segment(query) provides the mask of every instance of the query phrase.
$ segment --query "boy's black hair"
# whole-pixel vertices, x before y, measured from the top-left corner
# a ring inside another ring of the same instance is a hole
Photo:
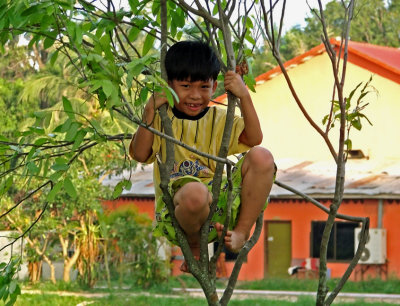
[[[216,55],[212,49],[207,43],[199,41],[182,41],[177,43],[176,43],[170,47],[166,55],[165,66],[167,72],[168,80],[178,80],[180,81],[188,79],[193,82],[198,81],[207,81],[210,79],[216,80],[220,71],[220,64]]]

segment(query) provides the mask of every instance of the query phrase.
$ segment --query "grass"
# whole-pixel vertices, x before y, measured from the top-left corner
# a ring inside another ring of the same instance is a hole
[[[207,305],[206,301],[202,298],[184,297],[179,297],[175,298],[171,297],[139,296],[132,296],[127,294],[121,295],[116,294],[101,298],[90,298],[52,295],[35,295],[25,294],[19,297],[15,305],[20,306],[30,305],[45,306],[61,305],[66,306],[75,306],[80,304],[98,306],[103,305],[108,306],[116,306],[114,305],[125,306],[131,305],[140,306],[154,305],[163,306],[184,306],[188,305],[199,306]],[[236,300],[232,299],[229,304],[231,306],[246,306],[250,304],[253,306],[285,306],[290,305],[303,306],[314,305],[316,300],[312,297],[300,297],[295,301],[272,300],[262,299],[254,299]],[[369,303],[365,301],[349,302],[335,302],[335,305],[347,305],[351,306],[362,305],[374,306],[385,305],[393,305],[381,302],[377,303]]]
[[[304,279],[306,280],[292,279],[264,279],[264,280],[245,282],[239,282],[236,287],[238,289],[261,290],[278,290],[301,291],[317,291],[318,285],[318,280],[312,280]],[[400,294],[400,279],[390,279],[386,281],[382,281],[381,279],[370,279],[368,280],[355,282],[353,281],[347,281],[342,290],[342,292],[370,293]],[[328,281],[328,288],[333,289],[338,281],[338,279],[332,279]]]
[[[56,294],[24,294],[19,296],[15,305],[19,306],[32,305],[46,306],[61,305],[65,306],[86,305],[108,305],[112,306],[119,305],[156,305],[160,306],[207,305],[205,299],[200,297],[191,297],[183,295],[172,295],[172,288],[199,288],[199,284],[193,276],[189,275],[182,275],[178,277],[171,277],[168,281],[160,283],[155,283],[149,288],[144,289],[133,285],[128,281],[123,284],[130,289],[119,289],[117,282],[113,283],[113,289],[109,289],[105,284],[99,283],[100,288],[91,289],[80,287],[78,282],[67,283],[59,282],[55,285],[49,282],[44,282],[33,285],[29,285],[25,284],[24,289],[33,289],[50,292],[59,291],[82,292],[96,293],[101,292],[107,295],[104,297],[94,297],[60,296]],[[264,280],[245,282],[238,282],[236,289],[263,290],[316,291],[318,284],[317,280],[281,279],[266,279]],[[383,281],[379,279],[370,279],[362,282],[356,282],[348,281],[342,291],[347,292],[370,293],[387,293],[400,294],[400,279],[391,279],[387,281]],[[258,306],[271,305],[275,306],[296,305],[315,305],[315,298],[308,296],[300,296],[296,301],[282,300],[271,300],[264,298],[252,298],[250,297],[244,300],[235,299],[231,299],[229,305],[238,306],[243,306],[247,305]],[[345,302],[335,299],[335,305],[366,305],[370,306],[387,305],[394,305],[381,302],[377,302],[373,303],[369,301],[358,300],[354,302]],[[218,288],[226,288],[226,281],[218,280],[217,285]],[[332,289],[337,280],[329,280],[328,286]]]
[[[307,279],[301,280],[292,278],[282,279],[272,279],[266,279],[254,281],[238,281],[235,289],[262,290],[277,290],[300,291],[317,291],[318,284],[318,280],[311,280]],[[400,279],[393,278],[386,281],[379,279],[371,279],[355,282],[351,281],[347,281],[341,292],[370,293],[400,294]],[[172,288],[200,288],[200,285],[194,277],[190,275],[183,275],[176,277],[170,277],[167,281],[161,282],[152,282],[150,288],[143,288],[132,285],[132,282],[127,281],[123,284],[124,288],[128,287],[130,292],[141,292],[144,290],[148,292],[168,294],[172,292]],[[117,289],[120,290],[117,282],[112,283],[112,290],[108,288],[106,283],[98,282],[95,288],[92,289],[80,286],[78,282],[67,283],[59,281],[55,285],[50,282],[41,282],[34,285],[26,283],[22,285],[24,289],[36,289],[44,291],[65,291],[78,292],[82,291],[97,292],[112,292]],[[224,289],[228,281],[221,280],[217,280],[217,288]],[[332,279],[328,281],[328,288],[333,289],[339,279]]]

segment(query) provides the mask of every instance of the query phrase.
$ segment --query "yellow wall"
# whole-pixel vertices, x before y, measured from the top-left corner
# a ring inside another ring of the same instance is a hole
[[[252,97],[261,122],[264,135],[263,145],[271,150],[276,159],[287,158],[298,158],[306,160],[324,160],[332,158],[322,138],[305,119],[290,92],[283,75],[279,75],[256,86],[256,93],[252,93]],[[360,149],[372,159],[389,158],[400,158],[400,85],[378,75],[374,75],[372,83],[379,93],[371,93],[365,98],[369,103],[365,113],[373,124],[372,127],[364,120],[362,131],[352,129],[350,137],[353,143],[353,149]],[[289,70],[289,74],[299,97],[315,122],[322,128],[322,118],[329,112],[333,89],[333,80],[330,61],[325,53],[309,60]],[[366,82],[371,75],[370,71],[348,63],[346,81],[346,96],[361,81]],[[337,150],[338,137],[336,126],[334,131],[330,131],[330,139]]]

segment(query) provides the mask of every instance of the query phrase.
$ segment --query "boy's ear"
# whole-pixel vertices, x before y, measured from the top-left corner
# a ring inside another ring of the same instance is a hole
[[[214,94],[217,88],[218,82],[215,80],[213,83],[212,93]]]

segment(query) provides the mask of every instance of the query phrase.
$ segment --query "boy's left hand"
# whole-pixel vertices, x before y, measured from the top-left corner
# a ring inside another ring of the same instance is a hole
[[[226,91],[229,91],[241,100],[249,95],[248,89],[247,88],[240,75],[236,73],[233,71],[227,71],[225,75],[224,86]]]

